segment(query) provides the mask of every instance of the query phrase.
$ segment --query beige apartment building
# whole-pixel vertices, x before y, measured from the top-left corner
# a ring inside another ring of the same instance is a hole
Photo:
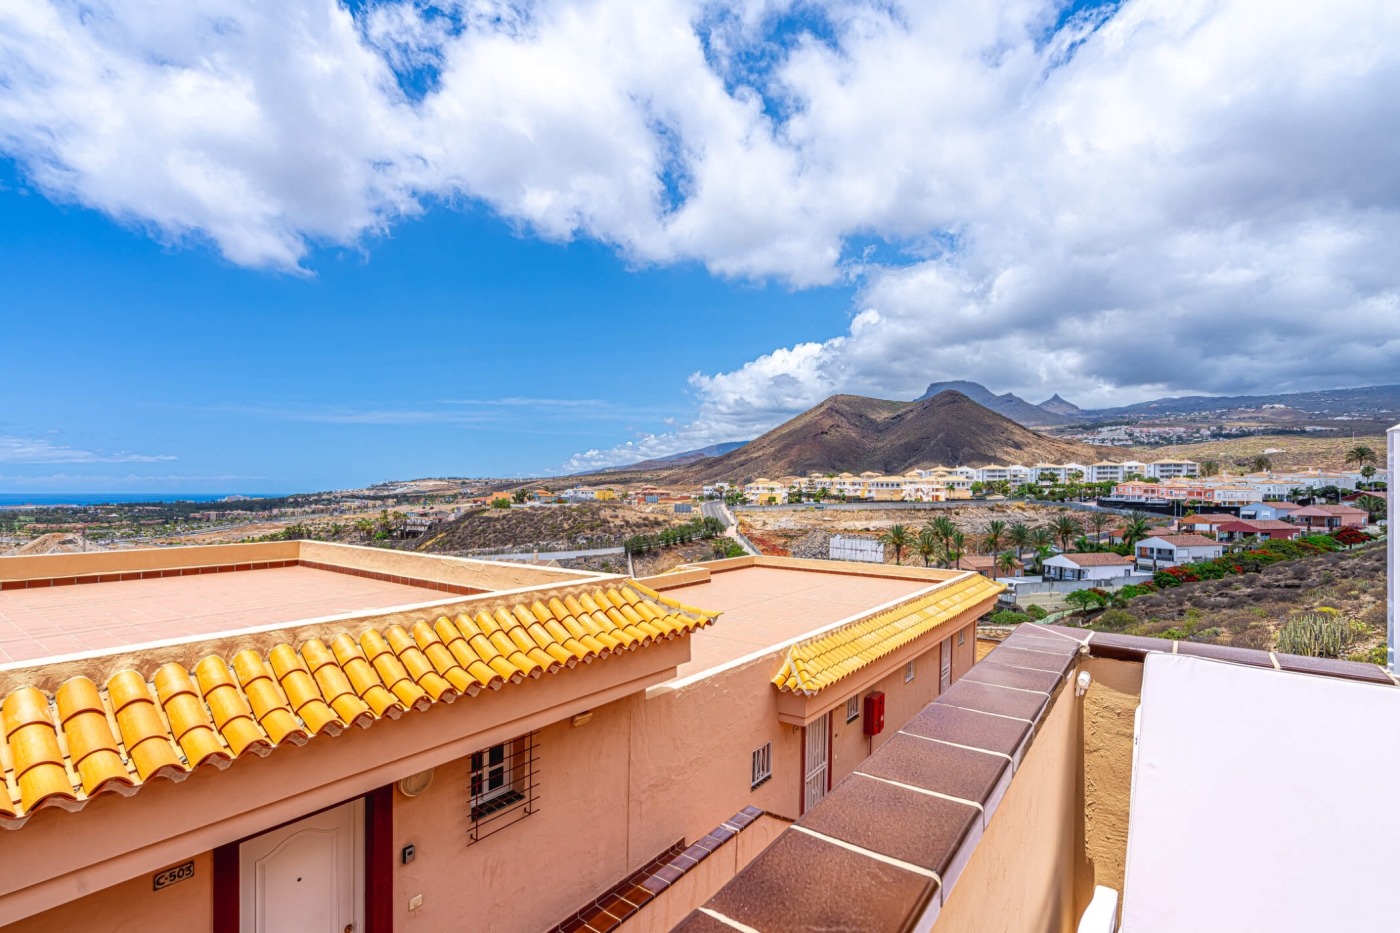
[[[358,931],[665,931],[676,925],[888,742],[919,709],[956,688],[975,662],[975,620],[991,608],[1002,586],[975,573],[755,557],[712,562],[644,580],[303,541],[10,558],[0,561],[0,765],[0,927],[7,933]]]

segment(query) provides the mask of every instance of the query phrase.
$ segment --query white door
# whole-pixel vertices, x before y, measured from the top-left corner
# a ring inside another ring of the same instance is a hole
[[[357,933],[363,929],[363,883],[364,871],[363,800],[356,800],[243,842],[240,847],[240,933]]]
[[[951,636],[940,643],[940,672],[939,691],[940,695],[951,686],[951,672],[953,649],[953,642]]]
[[[804,779],[804,813],[825,797],[828,788],[829,758],[829,728],[830,712],[806,726],[805,733]]]

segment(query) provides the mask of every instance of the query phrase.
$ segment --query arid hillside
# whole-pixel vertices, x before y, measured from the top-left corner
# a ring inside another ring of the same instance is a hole
[[[409,544],[408,549],[426,552],[461,554],[547,545],[560,549],[606,547],[615,546],[631,535],[656,532],[669,525],[684,523],[685,517],[649,513],[624,504],[601,503],[527,508],[490,509],[474,512],[432,530],[421,541]]]
[[[1347,450],[1359,445],[1368,446],[1382,457],[1382,467],[1386,443],[1384,435],[1352,437],[1349,433],[1344,436],[1268,435],[1226,439],[1196,444],[1180,445],[1174,448],[1154,447],[1123,448],[1124,455],[1147,461],[1167,456],[1174,456],[1199,461],[1211,459],[1218,461],[1222,468],[1230,472],[1238,472],[1247,468],[1251,459],[1260,454],[1268,456],[1275,471],[1282,471],[1309,468],[1329,470],[1356,469],[1347,466],[1344,459]]]
[[[760,476],[804,475],[810,472],[863,472],[898,473],[924,466],[1075,460],[1082,462],[1124,458],[1122,451],[1047,437],[1026,428],[952,390],[919,401],[901,402],[846,395],[834,396],[736,450],[721,456],[692,462],[663,474],[668,482],[691,484],[715,480],[747,481]]]
[[[1376,543],[1356,550],[1332,553],[1265,566],[1262,571],[1215,580],[1204,580],[1131,599],[1123,609],[1109,609],[1088,619],[1091,628],[1272,650],[1280,627],[1298,612],[1323,612],[1351,622],[1352,643],[1347,650],[1348,655],[1365,655],[1384,642],[1386,635],[1386,544]]]

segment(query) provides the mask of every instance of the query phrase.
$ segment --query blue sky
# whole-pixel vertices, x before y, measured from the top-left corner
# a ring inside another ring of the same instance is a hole
[[[425,475],[522,475],[624,463],[757,435],[838,392],[913,399],[932,380],[971,379],[1037,402],[1055,393],[1090,408],[1167,395],[1272,393],[1393,382],[1400,369],[1400,151],[1400,4],[1345,0],[1325,10],[1303,0],[1067,2],[1063,0],[652,0],[442,0],[447,16],[420,2],[109,0],[96,6],[13,0],[0,13],[0,492],[314,490]]]
[[[776,345],[823,337],[846,326],[852,287],[805,289],[719,280],[693,262],[653,269],[631,266],[598,242],[550,243],[518,234],[486,209],[437,206],[359,249],[327,248],[311,253],[304,274],[238,267],[202,243],[162,246],[143,231],[77,205],[57,206],[24,184],[10,163],[0,195],[0,271],[7,364],[0,386],[0,435],[42,441],[66,451],[33,455],[60,462],[0,462],[0,490],[286,491],[334,488],[423,475],[481,476],[555,470],[580,449],[611,446],[694,415],[695,402],[686,378],[700,369],[733,368]],[[173,459],[100,462],[132,455]]]

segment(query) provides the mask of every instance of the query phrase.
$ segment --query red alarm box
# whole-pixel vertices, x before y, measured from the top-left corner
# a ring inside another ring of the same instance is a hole
[[[866,696],[864,700],[864,721],[863,728],[864,734],[871,736],[880,734],[884,727],[885,703],[885,696],[883,692],[876,691]]]

